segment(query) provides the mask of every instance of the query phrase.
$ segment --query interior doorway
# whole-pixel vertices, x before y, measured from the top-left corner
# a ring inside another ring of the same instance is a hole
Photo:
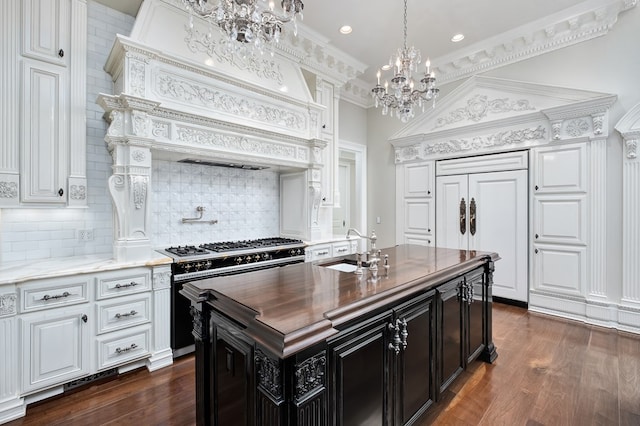
[[[338,185],[340,193],[340,197],[339,204],[336,204],[333,211],[333,234],[336,236],[345,236],[349,228],[354,228],[362,232],[367,232],[366,209],[366,146],[348,142],[340,141],[339,146],[338,173]]]

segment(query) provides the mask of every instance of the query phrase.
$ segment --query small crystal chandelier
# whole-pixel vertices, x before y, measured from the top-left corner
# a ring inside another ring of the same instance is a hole
[[[414,88],[415,84],[411,73],[417,72],[421,59],[420,51],[414,47],[407,48],[407,0],[404,0],[404,43],[402,49],[398,49],[395,59],[392,57],[389,62],[389,67],[394,66],[394,76],[391,80],[391,92],[389,92],[389,84],[386,80],[384,86],[380,85],[381,70],[377,71],[377,83],[372,92],[376,108],[382,105],[382,114],[386,116],[391,108],[392,116],[395,109],[395,115],[404,123],[414,116],[414,108],[416,104],[424,110],[424,104],[432,99],[435,108],[435,100],[438,95],[439,90],[435,85],[435,73],[430,71],[430,62],[428,58],[425,64],[425,72],[419,83],[419,88]]]
[[[190,12],[190,26],[192,26],[193,14],[206,19],[211,24],[216,24],[228,40],[227,46],[233,50],[241,46],[250,45],[262,54],[267,46],[273,54],[273,44],[279,42],[285,24],[292,21],[294,28],[294,35],[297,35],[296,18],[303,19],[302,11],[304,7],[302,0],[281,0],[282,14],[274,12],[274,1],[270,0],[267,7],[258,7],[258,0],[218,0],[214,6],[212,0],[181,0]],[[265,0],[260,0],[265,4]]]

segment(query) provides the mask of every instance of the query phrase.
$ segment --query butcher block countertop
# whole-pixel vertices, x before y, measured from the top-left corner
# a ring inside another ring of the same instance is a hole
[[[408,245],[401,245],[382,250],[382,256],[389,254],[390,271],[387,277],[380,265],[378,280],[372,280],[367,269],[362,276],[325,267],[341,262],[342,258],[326,259],[317,263],[303,263],[230,276],[205,279],[184,284],[182,294],[197,302],[207,302],[216,311],[230,318],[243,327],[246,334],[282,358],[286,357],[324,340],[337,333],[341,326],[350,321],[408,297],[424,292],[476,268],[489,261],[499,260],[497,253],[492,253]]]

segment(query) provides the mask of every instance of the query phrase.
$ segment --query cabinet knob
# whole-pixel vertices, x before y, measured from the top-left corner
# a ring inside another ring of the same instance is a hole
[[[534,251],[537,255],[539,250],[537,249],[536,249]]]
[[[324,129],[326,129],[326,124],[323,124],[322,127]]]
[[[535,185],[535,190],[538,190],[539,189],[538,185]]]
[[[535,239],[538,239],[539,237],[539,235],[537,234],[535,234]]]
[[[427,192],[427,195],[431,195],[431,191],[429,189]]]
[[[58,192],[59,196],[60,196],[62,197],[64,193],[64,191],[61,187]]]
[[[84,313],[81,317],[81,318],[84,323],[87,323],[88,319],[87,315],[85,314]]]
[[[61,58],[64,57],[64,50],[62,49],[61,48],[58,52],[58,56]]]

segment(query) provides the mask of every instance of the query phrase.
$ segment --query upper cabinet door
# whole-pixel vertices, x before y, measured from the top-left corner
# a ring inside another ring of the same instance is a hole
[[[433,193],[433,180],[434,172],[433,170],[434,162],[423,162],[425,163],[410,164],[404,165],[404,197],[432,197]]]
[[[587,187],[586,176],[587,161],[586,144],[573,144],[539,148],[533,150],[534,174],[535,177],[532,183],[534,194],[553,193],[567,193],[586,192]]]
[[[68,137],[67,96],[65,90],[67,86],[67,69],[43,63],[27,60],[23,60],[22,119],[22,180],[22,201],[41,203],[66,203],[66,172],[68,164]]]
[[[69,0],[22,0],[22,54],[25,56],[63,66],[68,66],[70,49],[69,31],[70,4]]]

